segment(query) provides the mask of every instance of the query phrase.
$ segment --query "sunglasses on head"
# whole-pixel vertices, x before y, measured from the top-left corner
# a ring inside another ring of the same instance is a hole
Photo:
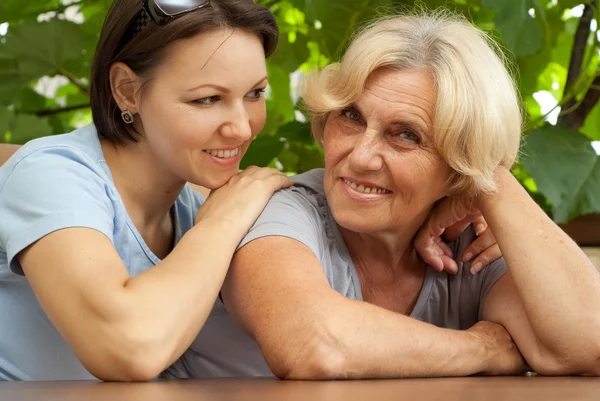
[[[210,0],[142,0],[142,8],[136,22],[136,28],[134,34],[135,37],[151,20],[158,25],[164,25],[176,18],[191,12],[204,8],[210,4]],[[256,3],[256,0],[251,0],[255,3]]]
[[[151,21],[158,25],[164,25],[173,20],[188,13],[198,10],[205,7],[210,4],[210,0],[143,0],[141,9],[134,25],[131,29],[130,37],[134,37],[142,31],[147,24]]]

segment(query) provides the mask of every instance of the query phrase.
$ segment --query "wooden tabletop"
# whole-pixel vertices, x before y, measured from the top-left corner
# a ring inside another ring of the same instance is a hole
[[[427,401],[432,400],[455,401],[477,400],[496,401],[542,400],[547,401],[565,400],[572,401],[580,400],[591,401],[600,399],[600,378],[562,377],[557,378],[539,377],[473,377],[465,378],[364,381],[309,382],[238,379],[171,381],[144,383],[43,382],[0,383],[0,399],[14,401],[52,400],[69,401],[98,401],[102,400],[155,401],[175,400],[180,401],[232,401],[236,400],[253,401],[288,401],[361,401],[412,400]]]

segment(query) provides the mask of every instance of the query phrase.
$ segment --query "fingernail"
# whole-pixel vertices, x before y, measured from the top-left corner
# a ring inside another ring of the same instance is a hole
[[[485,230],[485,225],[481,224],[478,224],[475,228],[475,232],[477,236],[481,235]]]
[[[465,262],[467,262],[471,260],[473,256],[473,254],[471,253],[466,253],[468,254],[464,255],[463,260]]]
[[[481,262],[477,262],[472,266],[470,270],[472,275],[474,275],[479,272],[482,267],[482,266]]]

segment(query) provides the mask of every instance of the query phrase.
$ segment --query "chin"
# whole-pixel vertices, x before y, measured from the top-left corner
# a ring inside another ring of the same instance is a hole
[[[210,173],[204,177],[200,177],[199,178],[189,182],[204,187],[211,190],[217,189],[221,187],[227,183],[233,176],[237,174],[239,168],[235,168],[228,172]]]
[[[352,211],[342,212],[338,211],[337,213],[332,210],[336,223],[341,227],[349,231],[360,233],[374,233],[383,231],[387,228],[382,226],[378,220],[370,219],[368,215],[359,215],[356,210]]]

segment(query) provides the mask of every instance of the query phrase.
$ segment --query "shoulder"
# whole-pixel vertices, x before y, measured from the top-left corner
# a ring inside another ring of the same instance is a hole
[[[195,223],[195,218],[199,209],[205,201],[203,195],[196,191],[188,184],[186,184],[179,195],[176,201],[177,219],[177,224],[181,229],[183,234],[193,227]]]
[[[59,179],[66,175],[86,174],[97,175],[104,179],[108,178],[100,164],[103,159],[99,141],[94,126],[89,126],[67,134],[40,138],[29,142],[18,150],[0,169],[0,192],[8,179],[15,178],[22,182],[33,182],[45,179],[57,178],[56,182],[58,186],[68,183]]]
[[[294,182],[293,186],[279,190],[274,194],[269,203],[280,203],[292,207],[296,207],[298,212],[311,213],[317,217],[322,216],[327,207],[327,203],[325,193],[323,186],[323,169],[316,169],[291,177]]]
[[[327,207],[324,192],[318,180],[322,181],[322,171],[312,170],[292,178],[296,184],[291,187],[277,191],[270,200],[248,234],[240,244],[240,248],[255,239],[268,236],[281,236],[294,239],[309,247],[316,255],[320,256],[324,240],[323,235],[327,214]]]

